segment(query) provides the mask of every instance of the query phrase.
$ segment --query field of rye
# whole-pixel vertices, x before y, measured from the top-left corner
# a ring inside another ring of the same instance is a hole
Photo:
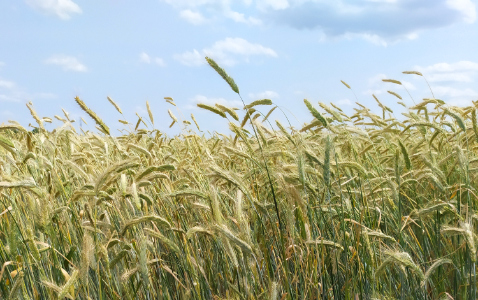
[[[112,136],[108,127],[78,96],[75,100],[97,125],[99,133],[81,132],[74,128],[66,112],[64,117],[54,116],[65,124],[50,132],[42,125],[52,119],[38,117],[31,104],[27,104],[37,125],[33,132],[12,121],[0,128],[0,299],[385,299],[476,299],[478,154],[477,101],[467,107],[448,106],[441,100],[432,98],[419,101],[399,117],[373,96],[383,112],[378,115],[359,103],[353,115],[347,115],[338,107],[304,100],[313,121],[298,129],[271,119],[282,110],[267,99],[255,101],[239,109],[198,104],[214,117],[228,118],[230,133],[205,136],[192,115],[191,121],[179,120],[169,111],[173,125],[185,127],[180,135],[169,137],[152,127],[155,119],[147,103],[149,119],[141,118],[132,124],[123,119],[125,134]],[[240,97],[239,90],[232,78],[211,59],[206,58],[209,64]],[[107,98],[121,115],[121,109],[112,99]],[[423,76],[420,72],[409,71],[407,76]],[[401,85],[399,81],[389,79],[385,81]],[[172,97],[165,100],[175,106]]]

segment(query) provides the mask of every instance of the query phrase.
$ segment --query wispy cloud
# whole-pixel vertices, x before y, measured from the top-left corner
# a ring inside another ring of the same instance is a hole
[[[339,107],[342,106],[351,106],[353,104],[351,100],[347,99],[340,99],[342,100],[334,101],[334,104],[338,105]]]
[[[433,91],[436,97],[445,101],[448,105],[465,106],[471,105],[471,101],[478,99],[478,92],[471,88],[458,88],[447,86],[434,86]]]
[[[471,100],[478,98],[478,92],[475,90],[466,86],[466,83],[474,82],[475,78],[478,74],[478,63],[467,61],[461,61],[453,63],[447,63],[443,62],[434,64],[427,66],[416,66],[411,69],[421,72],[426,77],[429,82],[434,82],[431,86],[434,96],[445,101],[449,104],[462,106],[471,104]],[[377,95],[387,95],[387,89],[396,92],[402,96],[408,95],[403,88],[392,83],[385,83],[381,80],[390,77],[384,74],[378,74],[370,78],[368,83],[369,89],[362,94],[369,95],[373,94]],[[410,91],[417,90],[411,95],[415,98],[420,95],[429,95],[428,85],[424,84],[419,85],[419,90],[415,85],[400,78],[393,78],[401,81],[402,85]],[[424,80],[417,76],[405,77],[417,81]]]
[[[16,116],[12,111],[8,110],[2,110],[0,113],[1,116],[5,118],[15,119],[13,118]],[[0,96],[1,98],[1,94]]]
[[[6,89],[12,89],[15,85],[16,84],[12,81],[4,80],[0,79],[0,90],[1,88]]]
[[[417,90],[416,86],[410,82],[402,79],[403,78],[394,78],[382,73],[376,75],[369,78],[368,81],[368,88],[361,93],[371,100],[375,102],[372,98],[372,95],[379,96],[380,101],[384,101],[380,98],[383,97],[386,99],[389,97],[394,97],[387,93],[387,91],[392,91],[397,93],[402,96],[407,95],[407,91],[405,89],[409,91]],[[403,85],[398,85],[393,83],[383,82],[382,79],[392,79],[399,80]]]
[[[156,57],[152,57],[148,54],[144,52],[142,52],[139,56],[140,62],[144,63],[149,64],[153,63],[161,67],[165,67],[166,65],[166,64],[162,58]]]
[[[181,54],[176,54],[175,53],[174,58],[183,64],[189,66],[197,66],[203,64],[204,64],[204,55],[195,49],[192,51],[185,52]]]
[[[463,20],[468,23],[474,23],[476,19],[476,7],[474,3],[470,0],[446,0],[446,3],[449,8],[454,10],[462,14]]]
[[[143,52],[139,55],[139,57],[141,62],[145,63],[149,63],[147,64],[151,63],[151,59],[149,55],[147,53]]]
[[[478,63],[473,62],[469,61],[460,61],[455,63],[439,63],[425,67],[416,66],[415,69],[416,69],[423,73],[430,82],[474,82],[474,77],[478,72]]]
[[[433,88],[434,93],[440,98],[440,97],[444,99],[449,98],[469,98],[470,101],[474,98],[478,97],[478,92],[470,88],[460,89],[452,87],[438,86]]]
[[[216,103],[229,107],[234,108],[239,108],[243,106],[242,102],[238,100],[228,100],[224,98],[221,98],[207,97],[203,95],[197,95],[189,99],[189,104],[184,107],[187,109],[199,109],[196,104],[200,103],[214,106]]]
[[[243,13],[233,10],[231,1],[227,0],[161,0],[180,10],[180,17],[195,25],[203,24],[207,21],[214,19],[226,18],[238,23],[241,23],[249,25],[258,25],[263,24],[261,20],[255,17],[247,16]],[[252,0],[244,0],[242,4],[249,6],[252,2]],[[212,15],[210,19],[205,17],[203,12],[207,12]],[[288,0],[271,0],[282,2]]]
[[[186,9],[187,10],[182,10],[180,13],[180,17],[190,23],[195,25],[199,25],[203,24],[207,21],[205,17],[199,12]]]
[[[2,79],[0,79],[0,102],[25,102],[37,99],[52,99],[58,97],[52,93],[46,93],[42,92],[38,93],[30,93],[28,92],[13,81]]]
[[[49,58],[44,61],[46,64],[50,64],[60,66],[65,71],[85,72],[88,70],[86,66],[80,62],[79,63],[78,59],[72,56],[62,55],[55,55]]]
[[[277,53],[272,49],[259,44],[253,43],[241,38],[227,38],[223,40],[215,42],[212,46],[199,51],[195,49],[194,50],[174,55],[174,58],[182,63],[182,64],[190,66],[197,66],[205,63],[204,57],[208,56],[212,58],[222,65],[232,66],[236,64],[240,61],[244,61],[248,62],[251,56],[261,56],[278,57]]]
[[[259,19],[252,17],[246,17],[245,14],[237,12],[237,11],[228,10],[224,13],[225,17],[226,17],[238,23],[242,23],[250,25],[261,25],[262,23],[263,22]]]
[[[159,66],[164,67],[166,66],[166,64],[162,58],[157,57],[156,56],[153,60],[154,63]]]
[[[378,89],[392,89],[397,87],[402,88],[398,85],[393,83],[384,82],[381,80],[386,79],[396,79],[394,78],[382,73],[380,73],[368,79],[368,83],[371,88]],[[401,79],[402,80],[398,80],[402,83],[403,86],[409,90],[415,90],[416,88],[411,82]]]
[[[262,92],[256,93],[251,93],[250,92],[249,97],[254,100],[265,99],[275,99],[279,98],[279,94],[277,92],[273,91],[266,91]]]
[[[81,14],[82,10],[76,3],[70,0],[24,0],[28,5],[34,9],[48,15],[53,15],[63,20],[67,20],[70,19],[72,14]]]
[[[276,10],[284,10],[290,7],[290,1],[286,0],[260,0],[262,1],[257,1],[257,7],[261,10],[271,9]]]

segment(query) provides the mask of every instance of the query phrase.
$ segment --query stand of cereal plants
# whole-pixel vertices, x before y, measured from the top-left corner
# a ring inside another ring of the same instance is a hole
[[[33,133],[15,122],[0,126],[0,299],[380,299],[475,299],[476,295],[478,152],[477,103],[468,107],[452,107],[437,99],[426,99],[412,107],[399,119],[374,96],[383,112],[378,116],[362,105],[348,116],[338,107],[304,101],[312,120],[299,129],[270,119],[281,111],[268,99],[255,101],[238,110],[221,105],[198,105],[214,116],[229,119],[230,134],[204,135],[188,120],[182,133],[172,138],[157,130],[137,129],[149,120],[140,119],[121,136],[111,136],[108,126],[77,96],[76,101],[98,126],[99,133],[81,132],[74,128],[67,116],[62,127],[48,133],[31,105],[27,106],[38,125]],[[208,62],[240,98],[239,89],[232,78],[209,57]],[[180,121],[169,111],[174,124]],[[417,72],[404,72],[413,76],[422,76]],[[148,105],[151,124],[154,116]],[[119,113],[119,106],[109,98]],[[172,97],[165,100],[174,105]]]

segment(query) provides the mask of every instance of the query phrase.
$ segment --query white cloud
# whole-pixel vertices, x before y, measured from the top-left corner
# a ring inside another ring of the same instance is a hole
[[[472,82],[471,74],[463,73],[437,73],[439,74],[434,74],[430,76],[427,76],[428,81],[431,82],[452,82],[450,81],[459,82]]]
[[[76,13],[81,15],[82,11],[81,8],[77,4],[70,0],[25,0],[26,3],[31,7],[43,13],[50,15],[54,15],[58,17],[63,20],[67,20],[71,18],[71,15]]]
[[[0,88],[11,89],[16,86],[14,82],[0,79]]]
[[[151,59],[149,55],[147,53],[143,52],[140,55],[140,61],[144,63],[149,63],[147,64],[151,63]]]
[[[62,55],[55,55],[45,60],[45,64],[50,64],[57,65],[62,67],[64,71],[86,72],[87,71],[87,67],[83,64],[78,61],[78,59],[72,56]]]
[[[230,19],[238,23],[242,23],[250,25],[261,25],[262,23],[262,21],[256,18],[252,17],[250,17],[246,18],[244,14],[235,11],[229,10],[225,12],[225,16]]]
[[[377,84],[382,82],[382,79],[386,79],[388,78],[386,74],[380,73],[368,79],[368,84],[371,85],[377,85]]]
[[[469,61],[462,61],[455,63],[451,64],[445,63],[438,63],[425,68],[424,71],[437,72],[446,72],[467,71],[478,71],[478,63],[476,63]]]
[[[410,91],[411,90],[416,90],[416,87],[411,83],[407,81],[401,80],[402,85],[407,89]]]
[[[181,54],[176,54],[175,53],[174,58],[183,64],[189,66],[197,66],[205,63],[205,56],[195,49],[193,51],[189,51]]]
[[[28,94],[19,89],[16,83],[12,81],[0,79],[0,102],[19,102],[22,100],[26,100],[29,96]]]
[[[143,116],[147,116],[148,114],[147,110],[143,107],[141,106],[136,106],[135,109],[135,113],[136,111],[139,115]]]
[[[340,99],[342,100],[334,101],[334,104],[340,107],[341,106],[349,106],[353,104],[351,100],[347,99]]]
[[[196,104],[200,103],[209,105],[213,106],[217,103],[231,108],[242,108],[243,106],[242,102],[238,100],[228,100],[224,98],[210,98],[203,95],[197,95],[192,98],[189,99],[190,104],[186,105],[185,109],[199,109]]]
[[[162,0],[180,10],[180,17],[195,25],[199,25],[209,21],[200,11],[202,9],[213,15],[215,20],[218,16],[222,16],[236,22],[251,25],[258,25],[262,24],[262,21],[254,17],[246,17],[243,13],[232,10],[232,1],[228,0]],[[252,0],[242,0],[243,4],[250,7]],[[269,0],[269,2],[279,1],[277,0]],[[281,2],[288,0],[279,0]]]
[[[474,82],[474,78],[478,73],[478,64],[470,61],[462,61],[454,63],[438,63],[424,67],[416,66],[412,69],[420,72],[426,77],[429,82],[438,82],[430,86],[435,97],[443,100],[452,105],[463,106],[471,105],[471,100],[478,100],[478,92],[474,89],[465,86],[465,83]],[[378,74],[368,80],[369,89],[362,94],[369,96],[373,94],[377,96],[382,95],[386,95],[382,97],[390,98],[386,91],[390,90],[396,92],[407,100],[407,93],[404,88],[392,83],[385,83],[381,80],[390,77],[384,74]],[[404,75],[399,78],[393,78],[401,81],[402,85],[408,89],[415,100],[423,96],[428,98],[430,94],[428,87],[420,76],[410,75]],[[403,80],[404,76],[411,76],[405,77],[422,82],[417,89],[414,85],[407,81]],[[417,90],[413,94],[411,90]],[[440,85],[446,82],[446,85]]]
[[[156,57],[154,59],[154,63],[161,67],[165,67],[166,65],[166,64],[162,58]]]
[[[202,24],[206,22],[206,18],[199,12],[191,11],[193,10],[185,9],[187,10],[182,10],[180,13],[180,17],[192,24],[197,25],[198,25]]]
[[[436,98],[444,100],[447,104],[451,105],[460,106],[466,106],[471,105],[471,101],[478,99],[478,92],[470,88],[458,88],[446,86],[435,86],[432,88]]]
[[[392,83],[384,82],[381,80],[386,79],[395,79],[388,76],[382,73],[380,73],[368,79],[369,86],[376,89],[383,88],[381,89],[385,88],[389,89],[395,87],[396,87],[403,88],[399,85]],[[406,89],[411,90],[415,90],[416,88],[412,83],[404,80],[399,80]],[[377,90],[374,92],[378,92]]]
[[[438,63],[430,66],[424,67],[417,66],[414,68],[423,73],[426,77],[428,81],[433,82],[473,82],[473,78],[478,72],[478,64],[470,61],[460,61],[456,63]]]
[[[460,89],[452,87],[440,86],[435,86],[437,87],[433,87],[433,89],[435,96],[446,101],[448,97],[449,98],[457,98],[469,100],[474,100],[474,98],[478,97],[478,92],[470,88]]]
[[[476,19],[476,7],[474,3],[470,0],[447,0],[446,3],[450,8],[455,10],[459,12],[463,15],[464,19],[465,22],[470,23],[474,23]]]
[[[140,52],[139,58],[140,62],[144,63],[149,64],[153,63],[161,67],[165,67],[166,65],[166,64],[162,58],[156,57],[152,57],[148,54],[144,52],[142,52],[141,54]]]
[[[20,87],[15,83],[11,81],[5,80],[0,80],[0,102],[26,102],[31,100],[40,99],[50,99],[57,98],[57,94],[40,92],[38,93],[30,93],[26,91],[21,87]]]
[[[184,7],[193,7],[191,8],[204,6],[217,7],[226,7],[230,5],[230,1],[228,0],[162,0],[162,1],[175,7],[183,8]]]
[[[17,98],[10,96],[12,95],[0,94],[0,102],[19,102]]]
[[[348,40],[352,40],[355,39],[360,38],[373,44],[385,47],[389,44],[386,40],[379,35],[375,34],[363,33],[357,33],[347,32],[342,35],[333,37],[333,39],[344,38]],[[322,41],[327,41],[331,39],[331,38],[326,35],[322,35],[320,39]]]
[[[275,10],[281,10],[289,8],[290,5],[288,0],[260,0],[262,1],[257,1],[257,6],[261,9],[265,10],[266,9],[271,8]]]
[[[11,118],[15,116],[15,115],[12,111],[8,110],[2,110],[0,114],[5,118]],[[1,97],[3,95],[0,95],[0,99]],[[2,123],[3,125],[3,122]]]
[[[250,93],[249,96],[250,98],[255,100],[264,99],[274,99],[279,98],[279,94],[277,92],[271,91],[263,91],[265,92],[255,93]]]
[[[39,92],[41,93],[36,93],[32,95],[32,98],[45,99],[54,99],[58,98],[58,95],[54,94],[55,93],[51,93]]]
[[[259,44],[251,43],[244,39],[240,38],[228,38],[216,42],[210,47],[199,51],[195,49],[191,51],[180,54],[176,54],[174,58],[184,64],[190,66],[196,66],[205,63],[204,57],[208,56],[212,58],[222,65],[232,66],[236,64],[240,61],[249,61],[249,56],[258,56],[260,55],[272,57],[277,57],[278,55],[273,49],[265,47]]]
[[[364,95],[370,96],[373,95],[379,96],[378,95],[386,93],[386,91],[382,89],[369,89],[364,91],[361,93]]]
[[[206,52],[215,53],[223,53],[227,52],[235,54],[246,55],[264,55],[268,56],[277,57],[276,52],[270,48],[265,47],[259,44],[255,44],[251,43],[244,39],[240,38],[226,38],[225,40],[219,41],[215,43],[212,47],[206,50]]]
[[[388,95],[387,92],[389,90],[397,93],[402,96],[407,95],[405,88],[409,91],[418,89],[410,82],[400,79],[394,78],[382,73],[380,73],[368,79],[368,89],[363,91],[362,94],[368,96],[366,97],[370,97],[373,95],[379,96],[380,95]],[[384,79],[392,79],[399,80],[403,85],[398,85],[393,83],[385,82],[381,81]]]

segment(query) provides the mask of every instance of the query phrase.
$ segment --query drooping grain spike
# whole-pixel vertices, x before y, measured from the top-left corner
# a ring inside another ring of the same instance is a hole
[[[411,170],[411,162],[409,157],[408,152],[406,148],[403,144],[401,140],[399,140],[399,145],[401,149],[402,154],[404,158],[405,163],[408,170]]]
[[[341,83],[347,87],[348,89],[352,89],[351,88],[347,83],[342,80],[341,79]]]
[[[193,114],[191,112],[191,118],[195,124],[198,130],[201,131],[199,126]]]
[[[218,66],[216,62],[212,59],[208,57],[205,57],[206,60],[211,67],[228,83],[232,90],[238,94],[239,94],[239,90],[236,84],[232,78],[225,72],[225,70]]]
[[[171,118],[174,122],[178,122],[177,118],[175,117],[171,110],[168,109],[168,113]]]
[[[44,131],[45,129],[43,125],[43,121],[39,118],[36,112],[32,107],[31,104],[27,103],[26,105],[28,109],[29,109],[32,116],[35,120],[41,129]]]
[[[406,74],[413,74],[421,76],[423,76],[422,73],[421,73],[417,71],[404,71],[401,73]]]
[[[96,122],[98,126],[100,126],[103,130],[105,132],[109,135],[110,133],[108,126],[91,110],[90,110],[84,102],[77,96],[76,98],[75,96],[75,100],[77,103],[82,109],[84,111]]]
[[[402,97],[398,94],[395,92],[391,91],[387,91],[388,93],[398,98],[398,99],[402,100]]]
[[[383,82],[393,83],[395,84],[402,85],[402,83],[400,81],[392,79],[382,79]]]
[[[148,101],[146,101],[146,105],[148,113],[150,119],[152,124],[154,125],[154,121],[153,114],[152,112]]]
[[[226,112],[237,121],[239,121],[239,118],[237,114],[234,109],[235,108],[230,108],[220,104],[216,103],[215,106],[222,110],[224,112]]]
[[[111,103],[120,114],[123,114],[118,104],[112,100],[109,96],[107,96],[107,100]]]
[[[208,110],[224,118],[228,118],[227,117],[224,112],[218,109],[217,108],[206,104],[198,103],[197,106],[204,109]]]
[[[304,102],[309,110],[310,113],[318,120],[323,124],[323,126],[327,128],[328,127],[328,123],[326,119],[317,111],[307,99],[304,99]]]
[[[272,100],[268,99],[260,99],[262,100],[257,100],[245,106],[245,109],[249,109],[255,106],[260,105],[273,105]]]

